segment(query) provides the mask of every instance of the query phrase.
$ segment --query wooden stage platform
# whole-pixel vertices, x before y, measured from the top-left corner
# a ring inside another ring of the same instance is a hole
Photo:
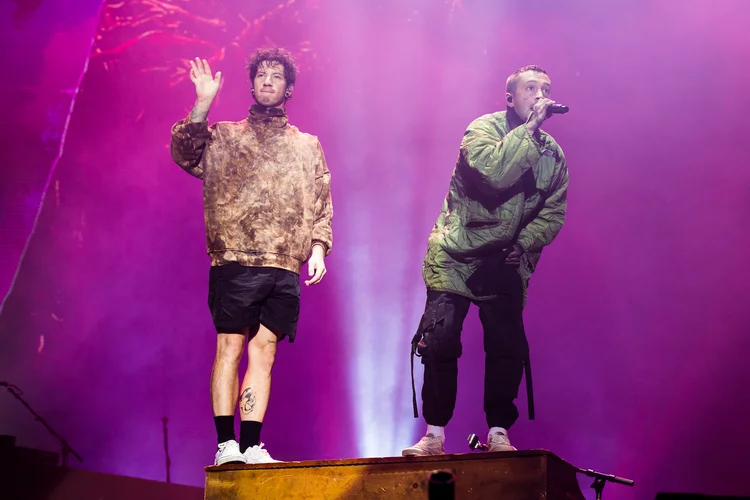
[[[426,457],[396,457],[323,461],[294,462],[260,465],[228,465],[206,467],[205,500],[269,500],[288,499],[323,500],[349,500],[428,499],[428,479],[431,472],[437,470],[451,471],[455,477],[455,500],[481,499],[524,500],[584,500],[578,484],[575,467],[545,449],[512,452],[482,452]]]

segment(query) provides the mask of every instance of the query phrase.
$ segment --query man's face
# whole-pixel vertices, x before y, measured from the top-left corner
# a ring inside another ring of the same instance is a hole
[[[514,91],[512,94],[512,101],[508,102],[508,106],[514,109],[520,118],[527,120],[535,103],[542,98],[550,98],[551,88],[551,83],[549,78],[546,74],[529,70],[519,74]]]
[[[264,61],[259,65],[257,73],[253,82],[254,97],[257,103],[263,106],[270,107],[282,107],[285,101],[285,92],[293,90],[291,87],[287,88],[284,72],[284,67],[280,64],[276,62],[271,63]]]

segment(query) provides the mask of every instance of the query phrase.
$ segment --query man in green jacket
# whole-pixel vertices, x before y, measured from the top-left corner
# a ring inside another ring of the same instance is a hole
[[[484,407],[489,428],[488,451],[513,451],[506,432],[519,417],[515,403],[529,349],[524,330],[522,313],[529,279],[539,260],[543,247],[551,243],[564,224],[569,176],[563,152],[554,139],[538,127],[550,116],[550,78],[539,66],[526,66],[511,74],[506,83],[507,110],[483,116],[473,121],[466,130],[442,210],[430,235],[422,273],[427,287],[427,304],[411,349],[421,357],[425,368],[422,392],[423,414],[427,424],[427,433],[418,443],[403,450],[403,455],[434,455],[444,453],[445,427],[453,415],[457,390],[457,362],[462,350],[459,336],[471,302],[477,305],[484,332],[485,362]]]

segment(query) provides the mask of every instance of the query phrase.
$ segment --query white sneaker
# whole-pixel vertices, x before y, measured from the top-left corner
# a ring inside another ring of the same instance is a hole
[[[419,456],[440,455],[444,454],[444,438],[440,436],[435,436],[429,433],[424,436],[413,446],[405,448],[402,452],[402,456]]]
[[[250,464],[254,464],[277,463],[281,461],[276,460],[271,457],[268,451],[264,448],[264,444],[260,443],[259,445],[248,447],[244,453],[245,463]]]
[[[215,457],[214,465],[221,465],[229,463],[247,463],[246,457],[240,452],[239,445],[234,439],[218,444],[218,450]]]
[[[508,438],[507,433],[503,432],[496,433],[491,433],[488,435],[487,446],[488,447],[487,451],[491,452],[506,451],[517,451],[516,448],[511,445]]]

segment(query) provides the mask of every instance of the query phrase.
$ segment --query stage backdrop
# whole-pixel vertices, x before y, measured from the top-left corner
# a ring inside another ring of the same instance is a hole
[[[532,278],[525,315],[534,371],[537,421],[527,422],[523,390],[519,403],[523,415],[510,434],[516,447],[549,449],[575,464],[636,479],[637,488],[607,487],[616,498],[650,500],[658,490],[750,495],[741,461],[750,444],[745,425],[750,419],[748,268],[750,174],[746,151],[750,42],[745,32],[750,6],[746,1],[527,1],[281,1],[197,0],[84,2],[72,10],[50,0],[3,7],[6,36],[17,38],[6,68],[10,115],[6,115],[2,193],[3,289],[10,289],[0,313],[0,378],[20,386],[29,402],[84,456],[84,468],[153,479],[165,478],[162,419],[167,418],[173,481],[200,486],[216,447],[207,386],[216,338],[206,306],[208,259],[205,255],[201,184],[174,165],[169,156],[170,126],[189,112],[195,97],[187,60],[203,56],[225,78],[209,120],[242,120],[252,102],[244,60],[258,46],[284,46],[296,55],[301,69],[289,113],[293,124],[320,138],[333,176],[335,250],[327,261],[329,273],[320,287],[303,290],[298,342],[280,345],[263,439],[275,458],[295,460],[394,455],[425,431],[411,415],[408,352],[425,300],[421,263],[428,235],[445,195],[463,131],[472,119],[504,108],[504,78],[521,65],[538,64],[549,70],[555,99],[572,109],[544,124],[566,151],[571,178],[568,221]],[[486,433],[482,408],[483,355],[479,322],[474,311],[465,324],[457,412],[448,429],[448,452],[465,452],[468,433]],[[55,450],[55,442],[9,394],[0,394],[0,433],[17,435],[21,445]],[[36,226],[30,230],[43,192],[44,200]],[[54,161],[65,130],[61,161]]]

